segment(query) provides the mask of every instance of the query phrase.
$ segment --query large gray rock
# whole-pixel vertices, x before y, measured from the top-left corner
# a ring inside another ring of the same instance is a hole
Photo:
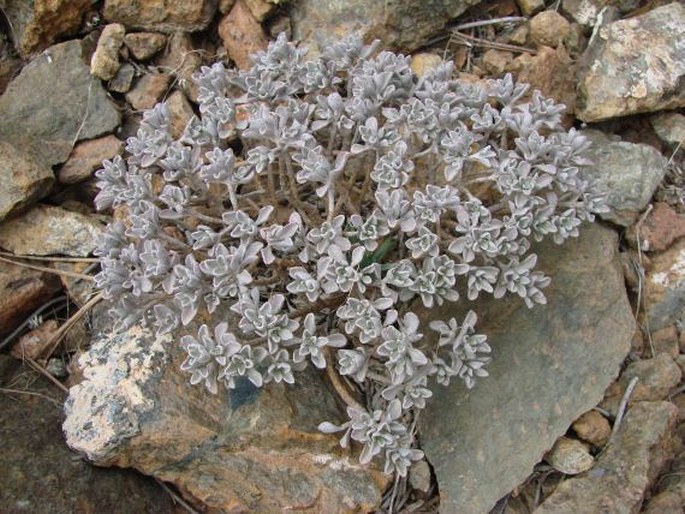
[[[614,22],[600,29],[583,56],[584,65],[579,72],[577,117],[586,122],[597,121],[644,112],[678,108],[685,105],[685,6],[679,2],[675,2],[653,10],[644,15]]]
[[[293,3],[291,10],[293,37],[313,49],[322,49],[348,35],[355,34],[363,37],[365,41],[379,38],[384,49],[390,48],[409,52],[424,45],[452,19],[457,17],[472,6],[478,4],[482,0],[391,0],[372,2],[364,0],[303,0]]]
[[[9,142],[18,148],[31,150],[38,160],[49,166],[64,162],[69,155],[75,142],[96,137],[113,131],[119,123],[119,114],[114,104],[108,97],[99,80],[90,75],[89,68],[82,58],[82,47],[79,41],[73,40],[50,47],[47,52],[28,63],[11,83],[0,99],[0,111],[2,118],[0,125],[0,138]]]
[[[626,227],[636,221],[639,214],[648,204],[665,175],[667,162],[666,158],[654,148],[645,144],[637,144],[612,140],[601,132],[593,130],[583,132],[593,143],[589,156],[593,163],[591,176],[599,181],[599,185],[608,192],[607,202],[611,210],[600,217]]]
[[[591,470],[579,477],[563,481],[552,495],[534,512],[538,514],[594,513],[631,514],[639,512],[645,496],[664,465],[672,458],[675,446],[672,439],[674,426],[677,420],[678,408],[670,402],[640,402],[628,411],[615,440],[611,442],[598,459]]]
[[[35,162],[33,158],[21,152],[6,142],[0,141],[0,221],[17,214],[28,208],[34,202],[48,194],[55,180],[54,174],[50,168],[40,163]]]
[[[0,224],[0,246],[18,255],[48,255],[59,254],[78,257],[87,256],[95,249],[97,239],[103,232],[103,225],[85,215],[56,207],[44,205],[38,205],[20,217]]]
[[[294,387],[272,384],[257,390],[247,381],[228,394],[224,391],[215,396],[200,387],[189,386],[187,375],[178,370],[185,354],[169,336],[159,338],[137,326],[124,333],[100,337],[79,361],[85,380],[71,389],[66,405],[66,419],[63,426],[68,444],[96,464],[135,468],[175,485],[190,500],[204,505],[216,512],[247,512],[274,513],[297,511],[336,513],[373,511],[379,504],[382,492],[390,479],[373,468],[364,468],[358,464],[358,454],[340,449],[337,436],[319,433],[316,426],[323,421],[342,422],[345,416],[331,388],[320,373],[299,373]]]
[[[478,331],[488,335],[494,361],[488,366],[489,377],[481,379],[471,391],[460,384],[433,388],[434,398],[421,418],[421,444],[435,470],[440,493],[441,513],[459,512],[478,513],[489,511],[499,499],[527,478],[534,466],[576,419],[599,402],[629,349],[634,323],[617,256],[617,234],[599,225],[583,226],[580,238],[559,246],[549,242],[537,247],[540,268],[552,278],[551,284],[545,291],[548,304],[530,310],[517,298],[495,300],[488,298],[458,306],[446,305],[431,312],[431,317],[463,319],[466,310],[474,309],[479,317]]]

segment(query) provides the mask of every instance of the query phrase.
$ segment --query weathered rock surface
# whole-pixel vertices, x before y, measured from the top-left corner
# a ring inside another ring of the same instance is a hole
[[[549,10],[541,12],[533,17],[529,22],[530,30],[530,38],[533,43],[537,45],[555,48],[560,45],[570,32],[570,23],[561,15],[553,10]]]
[[[137,110],[147,110],[152,108],[163,96],[168,91],[171,80],[171,76],[167,74],[155,73],[150,73],[142,76],[136,83],[131,91],[126,94],[126,98],[133,108]]]
[[[89,179],[94,171],[101,168],[102,162],[107,159],[112,159],[117,155],[123,154],[124,148],[124,143],[113,135],[109,135],[104,137],[82,142],[76,145],[68,159],[57,174],[58,180],[61,184],[74,184]]]
[[[525,479],[542,456],[580,415],[596,405],[615,376],[629,348],[634,325],[617,256],[617,235],[612,231],[598,225],[583,226],[580,238],[559,246],[548,242],[537,249],[541,267],[553,280],[545,292],[549,304],[529,310],[516,297],[499,300],[485,299],[455,307],[451,305],[431,310],[431,317],[462,319],[468,309],[476,310],[480,319],[476,331],[487,334],[494,361],[487,366],[490,376],[481,380],[470,391],[460,384],[433,388],[434,398],[421,419],[421,439],[423,448],[435,471],[440,492],[442,512],[487,512],[497,501]]]
[[[268,42],[259,23],[242,0],[237,0],[229,13],[221,19],[218,30],[224,46],[237,67],[244,70],[251,68],[252,64],[250,56],[259,51],[267,49]]]
[[[671,208],[667,203],[661,202],[655,202],[652,210],[639,225],[632,225],[628,230],[626,239],[629,244],[636,247],[638,235],[639,237],[640,249],[645,252],[660,252],[669,248],[674,241],[685,236],[685,219]]]
[[[96,49],[91,59],[90,69],[92,74],[103,80],[110,80],[115,76],[120,66],[119,57],[119,51],[123,43],[125,34],[125,27],[117,23],[113,23],[105,26],[98,40]]]
[[[544,9],[545,5],[543,0],[516,0],[516,3],[524,16],[531,16]]]
[[[611,212],[601,214],[601,218],[627,227],[637,220],[638,215],[648,204],[665,175],[667,160],[655,149],[648,145],[613,141],[601,132],[593,130],[584,131],[593,144],[588,156],[593,162],[593,176],[607,192],[607,201]]]
[[[588,48],[584,57],[585,64],[579,73],[577,117],[586,122],[597,121],[644,112],[675,108],[685,105],[685,6],[679,2],[675,2],[653,10],[644,15],[614,22],[600,29],[597,35]]]
[[[668,392],[679,383],[682,377],[681,371],[670,355],[659,352],[654,358],[636,361],[630,364],[622,374],[619,383],[625,388],[633,378],[637,376],[638,380],[629,400],[629,406],[639,401],[650,401],[666,399]]]
[[[659,330],[682,319],[685,312],[685,240],[679,240],[670,249],[663,253],[654,257],[651,262],[651,267],[646,276],[645,297],[645,313],[651,330]]]
[[[149,59],[162,49],[166,43],[167,39],[165,35],[163,34],[151,32],[140,32],[125,35],[124,41],[127,47],[135,59],[142,61]]]
[[[170,122],[171,134],[174,139],[179,137],[182,135],[187,124],[194,115],[192,107],[182,91],[175,90],[165,102],[168,106]]]
[[[659,493],[652,497],[643,512],[646,514],[681,514],[683,506],[685,503],[685,451],[679,454],[673,461],[668,472],[663,475],[659,481],[657,491]]]
[[[601,447],[607,442],[611,434],[611,428],[606,418],[601,414],[595,410],[590,410],[577,419],[572,425],[573,429],[579,437],[595,446]]]
[[[218,0],[199,0],[195,1],[179,0],[139,0],[135,2],[128,0],[105,0],[104,9],[104,16],[106,20],[123,24],[128,28],[168,32],[181,31],[190,32],[202,30],[207,27],[217,9]]]
[[[62,36],[67,36],[76,33],[80,26],[84,15],[92,3],[90,0],[8,0],[4,6],[3,11],[11,25],[16,48],[24,56],[39,51],[49,46]]]
[[[640,402],[628,411],[615,440],[610,443],[605,451],[597,460],[592,470],[579,477],[569,479],[561,483],[554,493],[536,510],[534,514],[573,513],[599,513],[626,514],[639,512],[644,496],[663,467],[673,456],[672,431],[677,418],[677,408],[669,402]]]
[[[321,49],[351,34],[359,35],[367,41],[377,38],[382,41],[382,48],[406,51],[412,51],[424,45],[452,19],[457,17],[472,6],[478,4],[482,0],[392,0],[380,2],[369,2],[365,0],[302,0],[292,4],[291,13],[293,35],[296,40],[302,41],[313,50]]]
[[[186,376],[178,368],[183,353],[169,337],[157,338],[139,326],[124,333],[99,338],[80,360],[85,380],[71,389],[66,405],[66,420],[63,426],[68,444],[97,464],[133,467],[176,485],[187,498],[223,512],[281,513],[291,510],[334,513],[343,512],[368,512],[378,505],[388,478],[373,469],[362,468],[357,462],[357,457],[339,448],[337,437],[319,433],[316,426],[323,420],[341,421],[344,415],[333,394],[320,374],[299,373],[295,387],[274,384],[256,390],[248,381],[229,394],[212,395],[199,387],[191,387]]]
[[[13,514],[38,512],[55,514],[71,513],[120,512],[147,514],[177,512],[168,494],[151,479],[127,470],[97,468],[76,457],[65,444],[60,429],[63,414],[61,407],[63,399],[58,389],[44,378],[22,367],[20,363],[4,355],[0,355],[0,387],[27,391],[9,394],[5,390],[0,396],[0,464],[3,482],[0,488],[0,512]]]
[[[5,337],[30,315],[36,309],[47,301],[61,289],[60,282],[56,275],[32,270],[3,262],[0,262],[0,337]]]
[[[24,211],[32,204],[47,194],[50,190],[54,182],[54,174],[50,168],[36,161],[30,156],[25,154],[6,142],[0,141],[0,221]]]
[[[113,103],[108,98],[98,79],[90,75],[89,68],[83,60],[81,43],[75,40],[55,45],[49,49],[49,56],[40,56],[26,65],[0,98],[0,111],[3,115],[0,125],[0,138],[9,142],[18,148],[30,149],[38,160],[49,166],[64,162],[69,155],[75,142],[85,139],[91,139],[113,131],[119,123],[119,114]]]
[[[587,445],[578,440],[566,437],[561,437],[557,441],[552,449],[547,455],[545,459],[551,466],[562,473],[569,475],[576,475],[584,472],[590,469],[594,463],[594,459],[590,453]]]
[[[57,207],[42,205],[38,205],[19,218],[0,223],[0,246],[16,254],[29,255],[43,255],[60,254],[70,256],[87,256],[95,249],[97,237],[103,232],[103,226],[87,216]]]
[[[193,74],[198,71],[202,63],[202,59],[200,54],[188,34],[177,32],[168,37],[166,49],[156,60],[156,65],[166,73],[173,75],[177,80],[177,84],[192,101],[197,101],[197,87],[192,78]]]
[[[130,89],[137,70],[129,63],[123,63],[120,67],[116,75],[108,82],[108,89],[111,91],[121,93],[127,93]]]
[[[664,112],[651,117],[650,121],[653,128],[658,137],[671,148],[677,147],[678,145],[685,146],[685,115],[675,112]]]

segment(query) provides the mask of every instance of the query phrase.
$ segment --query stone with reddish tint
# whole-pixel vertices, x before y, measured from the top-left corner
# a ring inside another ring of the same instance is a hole
[[[168,91],[171,80],[170,74],[151,73],[142,76],[136,83],[131,91],[126,94],[126,100],[135,110],[142,111],[150,109],[156,105]]]
[[[611,434],[611,427],[605,417],[596,410],[590,410],[574,421],[572,428],[579,437],[597,447],[602,447],[608,440]]]
[[[103,160],[112,160],[115,156],[123,154],[124,148],[124,143],[113,135],[109,135],[102,138],[86,141],[77,144],[68,159],[57,174],[58,180],[61,184],[72,184],[84,181],[92,177],[94,171],[101,168]]]
[[[54,174],[50,168],[38,162],[31,156],[19,150],[8,143],[0,141],[0,220],[14,216],[26,210],[35,202],[49,193],[54,183]]]
[[[643,314],[647,319],[651,330],[657,330],[676,323],[685,315],[685,239],[680,239],[664,252],[653,257],[644,284],[645,309]]]
[[[268,43],[261,26],[242,0],[237,0],[229,13],[222,18],[219,25],[219,34],[230,58],[234,61],[237,67],[243,70],[251,68],[252,64],[250,56],[260,50],[266,50]]]
[[[297,375],[295,386],[273,383],[258,390],[247,380],[240,380],[235,390],[214,395],[188,383],[188,375],[178,369],[186,354],[170,336],[155,337],[150,331],[136,326],[123,333],[101,335],[78,361],[85,379],[70,389],[63,429],[69,446],[100,466],[132,467],[176,486],[193,504],[203,506],[211,512],[280,512],[303,511],[339,513],[375,511],[380,505],[382,494],[391,479],[373,466],[363,467],[358,462],[358,450],[342,450],[338,443],[339,435],[321,434],[316,427],[325,419],[339,424],[346,416],[333,391],[320,373],[304,372]],[[188,330],[198,330],[194,323]]]
[[[677,329],[673,324],[658,330],[651,332],[649,340],[650,344],[648,348],[646,348],[647,352],[653,351],[654,354],[663,353],[668,354],[672,359],[677,359],[680,353],[679,343]]]
[[[632,225],[627,232],[626,241],[633,246],[637,246],[637,238],[639,233],[640,246],[640,250],[647,252],[660,252],[665,250],[671,246],[674,241],[685,236],[685,219],[674,210],[667,203],[661,202],[657,202],[653,205],[653,209],[639,225]]]
[[[256,20],[261,23],[275,10],[276,6],[274,2],[270,2],[266,0],[243,0],[250,11]]]
[[[158,56],[155,60],[156,65],[163,71],[173,76],[177,85],[193,102],[197,102],[197,86],[193,79],[193,74],[198,71],[202,63],[202,59],[200,49],[196,48],[190,35],[178,32],[170,35],[164,52]]]
[[[22,56],[26,57],[33,53],[40,51],[62,38],[76,34],[82,22],[84,15],[91,6],[92,0],[9,0],[3,8],[3,13],[9,22],[16,48]]]
[[[183,31],[188,33],[205,29],[212,19],[218,5],[218,0],[138,0],[134,2],[127,0],[105,0],[103,13],[106,20],[123,24],[129,28],[167,32]]]
[[[88,256],[96,247],[96,240],[104,231],[103,226],[89,216],[48,205],[38,205],[20,217],[0,224],[0,246],[16,254],[35,255],[62,255],[78,257]]]
[[[51,299],[61,289],[60,282],[56,275],[28,269],[0,261],[0,337],[4,338],[29,316],[39,307]]]
[[[39,326],[20,337],[10,350],[10,354],[17,359],[23,360],[27,357],[34,359],[39,359],[49,348],[50,341],[57,329],[59,324],[56,319],[50,319],[43,323]]]
[[[168,106],[171,129],[171,134],[174,139],[178,138],[182,135],[187,124],[194,115],[192,107],[182,91],[175,90],[165,102]]]
[[[529,23],[530,30],[529,35],[532,42],[537,45],[555,48],[560,45],[569,33],[570,29],[570,23],[560,14],[552,10],[548,10],[540,13],[534,16]]]
[[[128,33],[123,40],[125,44],[135,59],[142,61],[148,60],[158,53],[165,46],[167,39],[164,34],[149,32]]]
[[[629,410],[621,425],[616,437],[599,457],[590,471],[580,476],[563,481],[551,495],[535,510],[535,514],[600,513],[638,513],[645,497],[660,472],[673,456],[675,448],[673,433],[679,410],[670,402],[640,402]]]

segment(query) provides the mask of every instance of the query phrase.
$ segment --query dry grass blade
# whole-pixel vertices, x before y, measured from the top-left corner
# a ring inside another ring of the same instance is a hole
[[[51,300],[37,309],[20,325],[8,336],[0,342],[0,351],[12,342],[31,322],[32,319],[35,319],[39,316],[46,310],[55,305],[61,302],[68,302],[68,297],[63,295]]]
[[[8,252],[0,251],[0,256],[18,259],[42,261],[47,262],[68,262],[73,263],[86,262],[99,263],[100,259],[93,257],[59,257],[49,256],[19,255]]]
[[[26,357],[25,360],[27,362],[37,371],[47,378],[62,391],[66,394],[69,392],[67,388],[47,371],[43,366],[33,359],[29,357]]]
[[[40,397],[45,399],[53,403],[58,406],[61,406],[61,404],[52,398],[44,394],[36,392],[31,391],[27,391],[10,388],[0,388],[0,392],[7,394],[21,394]]]
[[[93,297],[85,304],[57,330],[46,347],[47,348],[46,353],[42,356],[45,358],[49,357],[54,352],[58,345],[71,327],[91,310],[97,303],[103,299],[103,293],[99,293]]]
[[[619,429],[627,408],[627,405],[630,397],[639,380],[639,377],[634,377],[629,383],[620,402],[618,409],[617,414],[607,446],[614,438]]]
[[[455,42],[463,44],[467,46],[475,46],[522,53],[528,53],[532,55],[536,55],[537,51],[531,48],[489,41],[484,39],[454,31],[451,38],[452,40],[456,40]]]
[[[94,277],[90,275],[83,274],[71,272],[63,270],[58,270],[53,268],[28,264],[17,261],[0,256],[0,261],[9,263],[10,264],[31,269],[38,271],[46,272],[68,277],[81,279],[90,281],[94,281]]]

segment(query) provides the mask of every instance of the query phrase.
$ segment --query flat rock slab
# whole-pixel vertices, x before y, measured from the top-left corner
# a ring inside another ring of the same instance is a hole
[[[59,254],[77,257],[86,257],[95,249],[97,240],[104,230],[102,225],[88,216],[56,207],[45,205],[38,205],[20,217],[0,224],[0,246],[17,255],[50,255]]]
[[[583,56],[584,65],[579,74],[576,116],[587,123],[639,113],[678,108],[685,105],[685,6],[678,1],[652,10],[644,15],[613,22],[601,28]]]
[[[50,166],[66,161],[75,143],[81,140],[94,138],[113,131],[119,124],[119,113],[103,88],[99,79],[90,75],[89,66],[83,61],[81,41],[73,40],[50,47],[45,54],[38,57],[26,65],[0,98],[0,112],[2,119],[0,126],[0,139],[8,141],[18,148],[30,150],[40,162]]]
[[[545,294],[549,304],[529,310],[517,297],[495,300],[489,298],[431,310],[430,317],[462,319],[468,308],[477,311],[479,319],[476,331],[487,334],[494,360],[487,366],[490,376],[479,380],[470,392],[460,383],[448,387],[434,386],[434,399],[421,417],[421,443],[428,458],[434,467],[439,487],[441,512],[488,512],[498,500],[527,478],[534,466],[576,419],[600,401],[608,384],[615,378],[629,349],[634,323],[617,257],[617,235],[611,230],[595,224],[581,227],[581,237],[559,246],[549,242],[538,246],[539,267],[553,279]]]
[[[472,6],[478,4],[482,0],[391,0],[370,2],[366,0],[301,0],[293,3],[290,13],[294,39],[302,42],[312,50],[324,48],[332,43],[352,34],[360,36],[367,42],[376,38],[381,40],[382,49],[394,49],[408,52],[423,46],[452,19],[457,17]]]
[[[0,512],[16,514],[37,512],[49,514],[111,512],[149,514],[182,512],[176,510],[169,495],[150,478],[128,470],[97,468],[78,458],[65,444],[61,432],[63,395],[52,383],[28,370],[22,368],[21,363],[5,355],[0,355],[0,386],[10,389],[14,392],[3,391],[0,396],[0,473],[3,477],[0,492]]]
[[[336,436],[319,433],[317,426],[322,421],[342,422],[345,415],[328,385],[319,373],[299,373],[292,388],[277,383],[258,390],[246,381],[230,393],[212,395],[202,388],[190,386],[187,375],[178,370],[184,354],[169,336],[158,338],[145,329],[135,326],[126,333],[99,338],[79,361],[85,380],[71,389],[66,405],[66,418],[63,427],[69,446],[85,455],[96,464],[135,468],[175,485],[193,503],[223,512],[279,513],[293,511],[339,513],[372,511],[380,504],[382,492],[390,480],[376,469],[359,466],[357,455],[341,449]]]
[[[645,495],[664,466],[673,456],[674,445],[672,439],[672,432],[678,417],[678,408],[670,402],[640,402],[629,410],[616,437],[597,460],[592,469],[581,476],[565,480],[540,507],[535,510],[535,514],[593,513],[632,514],[639,512]]]

